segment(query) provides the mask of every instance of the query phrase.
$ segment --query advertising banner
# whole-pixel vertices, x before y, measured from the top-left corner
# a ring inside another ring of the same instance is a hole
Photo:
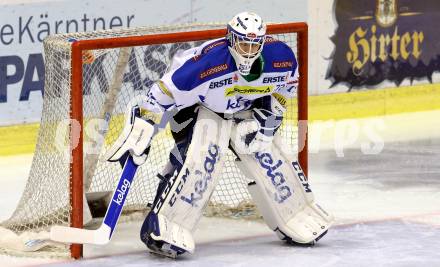
[[[127,28],[141,25],[152,22],[145,18],[144,8],[138,8],[143,5],[143,1],[130,1],[134,4],[123,9],[117,8],[119,1],[95,1],[92,7],[85,1],[44,1],[19,4],[17,0],[16,3],[2,6],[0,12],[1,19],[0,24],[0,125],[34,122],[39,121],[43,100],[45,75],[44,70],[43,39],[49,35],[59,33],[108,29],[123,27]]]
[[[350,90],[376,87],[385,81],[398,87],[406,78],[411,83],[415,80],[421,80],[432,81],[433,72],[440,70],[440,35],[438,34],[437,23],[440,19],[440,2],[433,0],[418,1],[404,0],[335,0],[333,8],[336,28],[331,40],[334,45],[328,69],[325,78],[331,82],[330,88],[339,85],[345,85]]]
[[[305,21],[307,17],[307,1],[272,0],[261,2],[250,2],[246,0],[227,0],[219,2],[207,0],[154,0],[150,1],[138,0],[129,0],[125,1],[115,0],[40,0],[36,1],[22,0],[9,0],[0,4],[0,126],[6,125],[36,122],[40,121],[44,90],[44,58],[42,42],[46,36],[58,33],[90,31],[96,30],[120,28],[129,28],[139,26],[154,26],[195,22],[226,22],[236,13],[247,10],[257,12],[267,21],[285,22],[298,21]],[[273,7],[268,10],[267,6]]]

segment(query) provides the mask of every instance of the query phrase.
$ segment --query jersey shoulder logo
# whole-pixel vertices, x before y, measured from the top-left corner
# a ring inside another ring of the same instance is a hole
[[[219,46],[224,45],[226,44],[226,40],[220,40],[215,42],[214,42],[210,44],[203,48],[201,54],[205,54],[214,48]]]
[[[228,64],[224,63],[210,68],[205,71],[201,72],[199,76],[201,80],[202,79],[203,79],[214,74],[227,70],[229,68]]]
[[[280,41],[270,36],[267,36],[265,39],[265,44],[269,44],[271,43],[278,42]]]
[[[292,68],[293,66],[293,61],[274,61],[273,64],[273,68]]]

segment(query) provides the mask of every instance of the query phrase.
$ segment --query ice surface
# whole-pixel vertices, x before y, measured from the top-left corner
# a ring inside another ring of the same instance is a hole
[[[352,145],[344,151],[344,157],[339,158],[329,144],[324,145],[328,149],[310,154],[310,181],[318,201],[337,217],[337,224],[314,248],[294,247],[283,244],[275,236],[261,221],[250,221],[223,219],[204,218],[195,236],[197,245],[195,254],[184,257],[176,261],[156,257],[147,253],[143,244],[139,241],[138,234],[141,222],[126,223],[119,226],[111,243],[105,246],[85,246],[85,259],[77,261],[19,258],[0,255],[0,266],[34,266],[40,264],[51,266],[243,266],[426,266],[440,266],[439,248],[440,244],[440,131],[433,131],[440,116],[440,112],[411,114],[411,126],[418,130],[405,131],[409,121],[403,122],[404,115],[386,119],[388,127],[383,151],[379,154],[369,155],[362,153],[359,147]],[[6,219],[13,210],[23,188],[31,161],[31,156],[0,158],[0,196],[0,218]],[[416,121],[417,116],[424,119]]]
[[[399,221],[387,221],[381,222],[343,226],[336,227],[319,243],[314,248],[304,247],[294,247],[281,243],[274,235],[267,235],[260,237],[240,239],[232,241],[222,241],[207,243],[198,247],[195,255],[181,258],[176,261],[169,259],[158,258],[143,251],[134,252],[127,254],[97,258],[68,263],[61,263],[49,265],[54,267],[79,266],[165,266],[171,267],[216,266],[335,266],[341,267],[364,266],[439,266],[438,249],[440,245],[440,241],[437,237],[440,233],[440,228]]]

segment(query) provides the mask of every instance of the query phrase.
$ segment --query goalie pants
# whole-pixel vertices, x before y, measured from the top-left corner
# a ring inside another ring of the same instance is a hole
[[[161,181],[159,183],[155,198],[153,202],[153,207],[157,200],[157,199],[162,193],[167,183],[172,176],[177,170],[177,174],[179,173],[185,161],[186,157],[187,151],[191,142],[192,134],[193,129],[197,120],[197,109],[198,105],[194,105],[181,110],[173,116],[174,121],[171,125],[171,133],[175,143],[175,147],[171,152],[169,156],[170,163],[173,167],[168,173],[158,174]],[[181,129],[181,126],[189,120],[191,121],[185,127]]]

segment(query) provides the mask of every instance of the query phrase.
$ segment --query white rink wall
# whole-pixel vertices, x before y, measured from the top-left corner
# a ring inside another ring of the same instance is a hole
[[[242,11],[253,11],[258,13],[267,21],[280,22],[307,21],[307,0],[290,1],[286,0],[254,1],[246,0],[232,0],[222,1],[200,0],[155,0],[151,1],[135,0],[123,1],[125,7],[121,8],[121,1],[111,0],[80,0],[76,1],[68,0],[56,0],[52,1],[36,0],[6,0],[0,2],[0,69],[7,69],[0,73],[0,126],[5,125],[38,122],[41,116],[42,100],[42,93],[44,81],[44,70],[42,41],[46,36],[59,32],[87,31],[123,27],[149,26],[169,24],[178,24],[194,22],[226,22],[235,14]]]

